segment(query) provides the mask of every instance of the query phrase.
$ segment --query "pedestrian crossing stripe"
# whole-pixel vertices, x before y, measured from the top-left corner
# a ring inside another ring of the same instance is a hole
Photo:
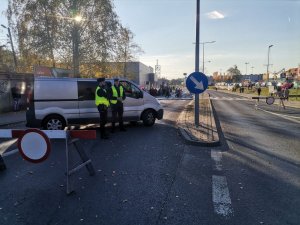
[[[247,98],[236,98],[232,97],[234,98],[230,97],[210,97],[211,100],[218,100],[233,101],[240,101],[251,100]]]

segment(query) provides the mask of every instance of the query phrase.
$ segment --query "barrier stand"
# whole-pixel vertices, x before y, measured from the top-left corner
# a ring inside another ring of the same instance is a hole
[[[1,155],[0,156],[0,171],[4,171],[6,168],[6,166],[3,159]]]
[[[39,163],[45,161],[48,157],[51,151],[50,139],[65,139],[66,157],[66,163],[67,187],[66,192],[69,196],[73,191],[71,184],[71,175],[77,171],[85,166],[91,176],[95,175],[95,171],[93,167],[91,159],[87,156],[82,146],[78,141],[81,139],[96,139],[96,130],[72,130],[68,131],[58,130],[42,130],[36,129],[18,130],[0,129],[0,138],[18,138],[18,146],[19,152],[24,159],[30,162],[35,163]],[[69,146],[73,145],[78,154],[81,159],[82,163],[74,168],[70,169],[70,155]],[[7,169],[1,156],[0,155],[0,170]]]
[[[96,131],[85,131],[85,134],[81,131],[76,131],[72,130],[74,131],[66,131],[66,168],[67,174],[66,172],[67,178],[67,184],[66,191],[68,195],[72,193],[73,191],[71,177],[74,173],[84,167],[86,167],[87,171],[88,171],[90,176],[91,176],[95,175],[95,171],[91,160],[86,154],[80,142],[77,141],[81,140],[78,138],[87,139],[95,139],[96,137]],[[75,167],[71,169],[70,162],[70,152],[69,147],[70,145],[74,146],[74,147],[82,161],[82,163]]]
[[[285,106],[283,100],[287,98],[283,97],[280,97],[276,98],[272,96],[268,97],[252,97],[252,99],[256,99],[257,100],[255,105],[255,109],[257,110],[259,105],[259,100],[262,99],[266,99],[266,103],[269,105],[272,105],[275,101],[275,99],[280,99],[280,102],[279,107],[283,107],[281,108],[285,109]]]

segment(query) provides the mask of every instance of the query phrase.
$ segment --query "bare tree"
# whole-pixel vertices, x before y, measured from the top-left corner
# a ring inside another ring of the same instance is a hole
[[[134,58],[134,54],[142,50],[133,41],[133,33],[127,28],[123,28],[119,21],[118,17],[114,10],[113,0],[14,0],[9,0],[7,13],[10,27],[14,30],[14,36],[18,43],[19,54],[22,62],[27,65],[42,64],[50,64],[54,66],[58,64],[64,64],[67,68],[78,67],[87,75],[99,71],[104,74],[109,67],[105,66],[107,62],[121,60],[127,62]],[[77,16],[81,16],[82,20],[78,21],[73,19]]]

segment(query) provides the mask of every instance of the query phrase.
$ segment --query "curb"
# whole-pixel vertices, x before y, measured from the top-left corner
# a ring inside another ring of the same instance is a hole
[[[187,111],[186,110],[187,106],[191,104],[191,102],[187,105],[180,115],[177,124],[180,135],[182,136],[186,143],[196,146],[209,147],[216,147],[221,145],[221,143],[219,137],[219,133],[216,126],[215,121],[215,116],[212,110],[211,101],[209,98],[209,109],[211,113],[211,115],[210,113],[212,123],[212,127],[215,127],[216,129],[215,136],[216,134],[216,141],[206,141],[192,137],[192,136],[184,127],[179,121],[180,121],[184,120],[180,118],[185,117]]]
[[[220,141],[215,141],[209,142],[197,140],[192,139],[186,130],[186,129],[179,127],[178,129],[180,134],[184,139],[186,143],[196,146],[209,147],[215,147],[220,146]]]

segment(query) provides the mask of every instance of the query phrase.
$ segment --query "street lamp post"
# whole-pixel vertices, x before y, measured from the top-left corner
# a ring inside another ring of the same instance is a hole
[[[202,68],[202,72],[205,73],[205,69],[207,69],[207,66],[206,68]],[[205,61],[204,63],[211,63],[210,59],[209,61]],[[202,63],[203,65],[203,62]],[[207,72],[207,71],[206,70],[206,72]]]
[[[75,19],[73,30],[72,37],[73,56],[73,69],[74,77],[79,77],[79,44],[80,39],[79,34],[78,24],[77,23]]]
[[[246,67],[246,71],[245,75],[247,75],[247,67],[249,63],[250,62],[247,62],[245,63]]]
[[[13,44],[11,33],[10,28],[5,26],[6,25],[1,24],[2,27],[7,29],[8,31],[8,33],[10,40],[12,50],[13,56],[15,67],[16,70],[17,68],[17,60]]]
[[[187,77],[187,73],[183,73],[184,78],[184,82],[185,82]]]
[[[207,44],[214,43],[217,41],[211,41],[207,42],[203,42],[199,44],[202,44],[203,48],[202,52],[203,50],[202,60],[203,62],[202,67],[203,65],[202,71],[204,74],[204,61],[205,63],[204,58],[204,45]],[[209,60],[208,62],[210,62]]]
[[[80,77],[80,64],[79,60],[80,56],[79,51],[80,40],[79,29],[79,25],[82,20],[82,18],[80,14],[78,12],[78,0],[73,0],[72,8],[73,12],[73,21],[72,40],[73,59],[73,76],[76,77]]]
[[[267,80],[269,80],[269,64],[270,66],[269,62],[270,48],[274,46],[273,45],[269,45],[268,50],[268,57],[267,70]]]
[[[195,72],[199,72],[199,49],[200,31],[200,0],[197,0],[196,9],[196,37],[195,54]],[[194,123],[195,121],[195,126],[199,126],[199,109],[200,111],[199,102],[199,94],[196,93],[195,96],[195,105],[194,110],[195,114]]]

